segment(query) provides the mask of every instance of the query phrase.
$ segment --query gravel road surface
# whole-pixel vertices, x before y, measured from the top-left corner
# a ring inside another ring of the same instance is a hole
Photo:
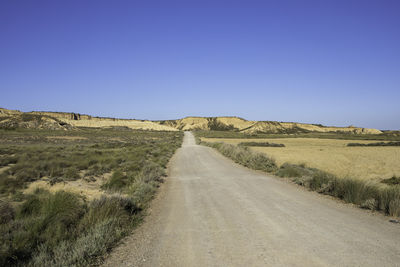
[[[400,224],[390,223],[388,217],[366,211],[316,193],[307,191],[303,188],[264,174],[244,168],[219,154],[211,148],[196,145],[193,135],[186,131],[183,146],[177,152],[170,163],[170,173],[153,203],[145,222],[106,258],[105,266],[283,266],[400,266]]]

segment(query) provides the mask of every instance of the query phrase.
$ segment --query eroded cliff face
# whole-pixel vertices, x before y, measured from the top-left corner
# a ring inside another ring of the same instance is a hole
[[[18,115],[22,114],[22,112],[17,110],[10,110],[2,108],[0,108],[0,117],[5,117],[9,116]]]
[[[120,119],[88,116],[76,113],[58,112],[34,112],[24,113],[19,111],[0,108],[0,127],[10,125],[33,128],[37,127],[54,128],[58,125],[62,128],[69,129],[72,127],[127,127],[133,129],[165,131],[192,130],[226,130],[237,131],[250,134],[263,133],[298,133],[315,132],[326,133],[330,132],[360,134],[381,134],[382,131],[375,129],[355,127],[329,127],[320,125],[288,122],[264,121],[250,121],[237,117],[188,117],[176,120],[157,121],[126,119]],[[29,114],[33,116],[39,116],[31,123],[26,123]],[[25,121],[20,118],[25,115]],[[39,117],[44,119],[37,120]]]
[[[11,110],[4,109],[0,108],[0,129],[15,129],[19,128],[32,129],[38,129],[61,130],[69,130],[73,129],[73,126],[58,119],[47,115],[43,115],[28,113],[24,113],[19,111]]]
[[[62,120],[89,120],[93,117],[89,115],[84,115],[77,113],[59,112],[44,112],[34,111],[32,112],[28,112],[31,114],[44,115],[49,116]]]
[[[89,115],[85,115],[76,113],[58,112],[41,112],[33,111],[35,112],[23,113],[26,114],[30,114],[38,116],[50,117],[60,121],[65,124],[70,125],[74,127],[97,127],[101,128],[108,127],[127,127],[133,129],[147,130],[166,131],[177,131],[176,127],[171,127],[146,120],[120,119],[111,118],[93,117]]]
[[[286,133],[317,132],[324,133],[333,132],[342,133],[365,134],[381,134],[382,131],[375,129],[364,128],[354,127],[330,127],[319,125],[298,123],[294,123],[274,122],[266,121],[268,122],[257,122],[251,127],[243,131],[247,133],[256,133],[260,132],[265,133]]]
[[[167,125],[180,130],[234,130],[249,134],[264,133],[298,133],[315,132],[326,133],[331,132],[361,134],[381,134],[382,131],[374,129],[355,127],[328,127],[320,125],[287,122],[265,121],[248,121],[244,119],[236,117],[187,117],[183,119],[157,122],[163,125]]]

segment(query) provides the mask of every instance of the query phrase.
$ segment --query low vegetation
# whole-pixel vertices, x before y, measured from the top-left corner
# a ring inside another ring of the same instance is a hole
[[[232,124],[227,125],[222,123],[217,120],[217,118],[208,118],[208,128],[213,131],[236,131],[239,129],[235,128]]]
[[[383,179],[381,182],[385,184],[392,185],[400,185],[400,177],[393,176],[393,177],[387,179]]]
[[[227,144],[223,143],[210,143],[202,142],[202,144],[212,147],[216,149],[224,155],[232,159],[236,162],[247,167],[257,170],[260,170],[268,172],[272,172],[276,170],[277,166],[274,160],[264,154],[260,153],[255,153],[251,151],[246,147],[241,147]]]
[[[374,143],[349,143],[346,145],[350,147],[359,146],[370,146],[368,147],[375,146],[400,146],[400,142],[378,142]]]
[[[182,142],[182,132],[159,132],[105,129],[79,129],[75,131],[18,130],[12,131],[0,131],[0,164],[3,169],[0,174],[0,266],[21,265],[44,266],[79,266],[95,264],[120,238],[129,233],[134,226],[141,220],[143,213],[163,179],[167,162]],[[59,184],[67,184],[73,181],[87,180],[89,184],[94,185],[98,179],[109,173],[110,178],[105,180],[99,186],[100,197],[90,200],[83,189],[77,193],[70,191],[52,191],[53,187]],[[39,188],[28,192],[27,188],[39,181],[46,181],[48,187],[44,189]]]
[[[284,144],[280,144],[267,142],[242,142],[237,145],[242,146],[250,146],[267,147],[285,147],[285,145]]]
[[[386,180],[385,184],[357,179],[345,178],[340,178],[330,173],[314,168],[307,167],[305,164],[294,164],[284,163],[278,168],[274,160],[262,153],[257,153],[248,149],[247,147],[232,145],[219,142],[201,142],[201,144],[215,148],[224,155],[232,159],[236,162],[250,168],[265,171],[274,174],[278,176],[287,178],[298,184],[323,194],[331,195],[349,203],[353,203],[363,208],[374,210],[381,211],[390,216],[400,216],[400,179],[396,177]]]
[[[210,131],[202,130],[195,131],[195,133],[198,137],[213,138],[222,138],[245,139],[265,139],[288,138],[310,138],[329,139],[352,140],[365,140],[400,141],[400,132],[390,132],[388,131],[381,134],[364,134],[342,133],[330,132],[326,133],[314,132],[305,132],[283,133],[279,134],[257,133],[246,133],[235,131],[228,131],[221,129],[219,130],[215,129]]]
[[[330,195],[341,199],[346,202],[355,204],[368,209],[381,211],[392,216],[400,216],[400,186],[393,183],[392,186],[383,186],[377,183],[369,182],[357,179],[345,178],[338,178],[335,176],[326,172],[313,168],[309,168],[304,165],[287,164],[283,164],[275,174],[280,177],[285,177],[289,178],[299,185],[305,186],[314,191],[321,193]]]

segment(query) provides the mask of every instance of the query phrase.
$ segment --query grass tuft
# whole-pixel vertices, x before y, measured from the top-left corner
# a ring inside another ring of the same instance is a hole
[[[202,142],[202,144],[212,147],[216,149],[224,155],[232,159],[236,162],[247,167],[257,170],[260,170],[268,172],[272,172],[276,170],[277,166],[274,160],[264,154],[260,153],[255,153],[251,151],[246,147],[241,147],[227,144],[223,143],[208,143]]]
[[[15,212],[11,204],[5,201],[0,200],[0,224],[5,224],[9,222],[14,219],[15,213]]]
[[[346,145],[350,147],[359,146],[367,147],[376,146],[400,146],[400,142],[377,142],[375,143],[349,143]]]
[[[283,144],[272,143],[266,142],[242,142],[237,145],[239,146],[248,146],[265,147],[285,147],[285,145]]]
[[[400,185],[400,177],[393,176],[393,177],[386,179],[382,180],[381,182],[388,185]]]

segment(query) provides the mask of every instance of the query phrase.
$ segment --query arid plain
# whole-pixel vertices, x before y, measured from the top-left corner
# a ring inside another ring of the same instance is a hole
[[[400,176],[400,147],[355,147],[346,145],[355,141],[353,140],[326,139],[310,138],[300,138],[248,139],[206,138],[202,138],[203,141],[210,142],[223,142],[236,145],[240,143],[249,141],[256,142],[267,142],[284,144],[286,147],[262,147],[252,146],[251,149],[257,152],[261,152],[273,157],[280,166],[286,162],[297,164],[306,164],[307,166],[317,168],[334,174],[340,177],[350,177],[360,179],[377,180],[394,176]],[[367,144],[377,142],[369,140],[357,140],[357,143],[363,143]]]
[[[357,127],[328,127],[318,124],[266,121],[249,121],[236,117],[190,117],[174,120],[157,121],[104,118],[74,113],[52,112],[23,112],[0,108],[0,230],[1,242],[0,265],[61,266],[80,266],[106,264],[110,266],[219,266],[223,265],[242,266],[246,261],[255,266],[296,264],[311,266],[334,265],[338,261],[324,250],[322,245],[330,242],[329,248],[343,254],[339,263],[345,265],[360,263],[372,266],[381,261],[391,265],[398,261],[398,226],[400,211],[399,132]],[[336,201],[309,192],[287,182],[287,178],[309,190],[335,197]],[[284,257],[278,257],[276,253],[284,247],[290,253]],[[345,204],[347,201],[370,211],[365,211]],[[359,237],[375,228],[374,235]],[[348,244],[352,240],[357,240],[357,249]],[[347,223],[347,228],[337,227],[343,222]]]

